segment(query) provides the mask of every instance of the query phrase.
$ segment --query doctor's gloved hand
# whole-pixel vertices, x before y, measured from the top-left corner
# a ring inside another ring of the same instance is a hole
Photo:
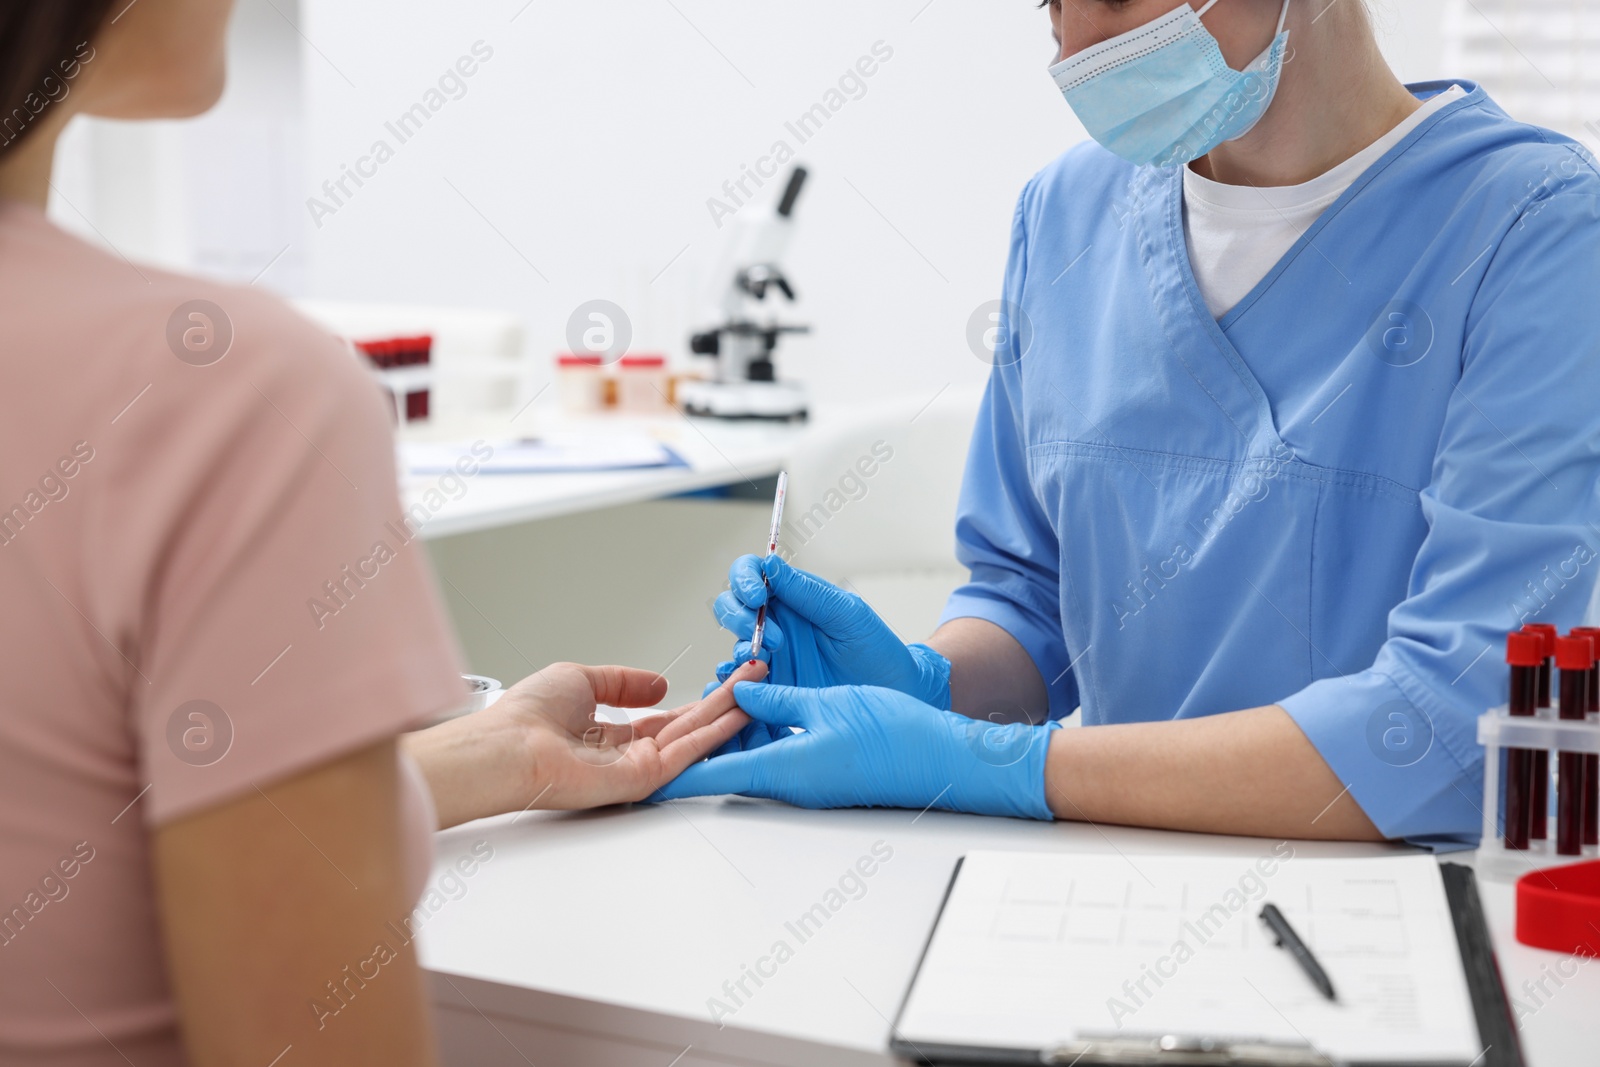
[[[775,799],[807,808],[863,807],[938,808],[964,812],[1048,820],[1054,818],[1045,797],[1045,761],[1055,723],[1040,726],[992,724],[932,708],[905,694],[882,688],[850,687],[807,689],[739,681],[734,688],[734,699],[753,720],[773,726],[803,728],[754,750],[720,755],[693,765],[652,797],[654,801],[729,794]]]
[[[749,554],[735,561],[729,572],[730,589],[719,596],[713,608],[719,624],[737,637],[733,660],[719,667],[718,680],[726,680],[737,666],[749,661],[757,611],[770,598],[761,658],[769,662],[771,683],[809,688],[856,685],[890,688],[941,710],[950,709],[949,661],[927,645],[905,645],[862,599],[789,564],[775,554],[763,560]]]

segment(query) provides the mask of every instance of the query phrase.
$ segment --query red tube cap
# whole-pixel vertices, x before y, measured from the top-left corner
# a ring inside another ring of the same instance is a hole
[[[1525,624],[1522,632],[1538,634],[1543,642],[1543,656],[1547,658],[1553,656],[1555,652],[1554,643],[1558,635],[1558,628],[1552,624],[1535,624]]]
[[[1597,658],[1600,659],[1600,627],[1575,627],[1569,632],[1572,636],[1586,638],[1590,640]]]
[[[1524,631],[1509,634],[1507,638],[1506,661],[1510,666],[1531,667],[1540,667],[1544,661],[1543,640],[1538,633]]]
[[[1563,671],[1586,671],[1593,665],[1595,657],[1593,642],[1586,636],[1557,637],[1555,644],[1555,654],[1556,666]]]

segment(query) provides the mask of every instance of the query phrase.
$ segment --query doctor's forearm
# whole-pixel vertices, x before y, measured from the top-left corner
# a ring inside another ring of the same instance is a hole
[[[1383,838],[1286,711],[1272,706],[1195,719],[1063,729],[1052,734],[1046,769],[1047,802],[1058,818],[1192,831],[1274,837],[1377,841]],[[1030,655],[1006,630],[983,619],[965,618],[946,622],[927,643],[951,661],[952,711],[986,720],[1043,722],[1048,715],[1048,690]]]
[[[950,686],[953,711],[969,717],[997,722],[1045,722],[1049,711],[1048,690],[1028,651],[1007,631],[985,619],[959,618],[944,624],[926,643],[951,662]]]
[[[1057,818],[1188,831],[1282,838],[1350,840],[1382,840],[1382,836],[1286,711],[1277,705],[1195,719],[1063,729],[1052,734],[1046,769],[1046,799]]]

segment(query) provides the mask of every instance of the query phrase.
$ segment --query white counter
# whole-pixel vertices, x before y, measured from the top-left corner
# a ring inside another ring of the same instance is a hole
[[[957,858],[972,848],[1004,848],[1120,854],[1135,868],[1141,855],[1177,852],[1253,856],[1271,844],[1255,840],[903,811],[812,812],[732,797],[573,815],[531,814],[473,823],[438,836],[440,869],[457,857],[492,848],[492,855],[422,925],[423,961],[431,972],[446,1064],[653,1067],[880,1065],[897,1062],[886,1052],[890,1029]],[[1531,1067],[1561,1067],[1592,1061],[1600,1041],[1600,968],[1516,944],[1512,938],[1511,886],[1484,882],[1482,890],[1509,992],[1521,1004],[1524,1047]],[[820,901],[874,844],[893,855],[803,943],[787,925]],[[1300,856],[1377,854],[1387,846],[1296,843]],[[795,950],[781,965],[770,957],[779,939]],[[1550,995],[1534,998],[1522,985],[1543,978]],[[746,974],[759,965],[769,976],[758,986]],[[728,992],[743,976],[749,996]],[[735,1010],[724,1016],[711,999]]]

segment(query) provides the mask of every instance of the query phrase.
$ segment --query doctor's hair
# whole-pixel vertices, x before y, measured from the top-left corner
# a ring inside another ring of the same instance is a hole
[[[114,0],[0,0],[0,160],[32,131],[51,104],[65,97],[86,58],[93,55],[90,45],[109,12]]]

